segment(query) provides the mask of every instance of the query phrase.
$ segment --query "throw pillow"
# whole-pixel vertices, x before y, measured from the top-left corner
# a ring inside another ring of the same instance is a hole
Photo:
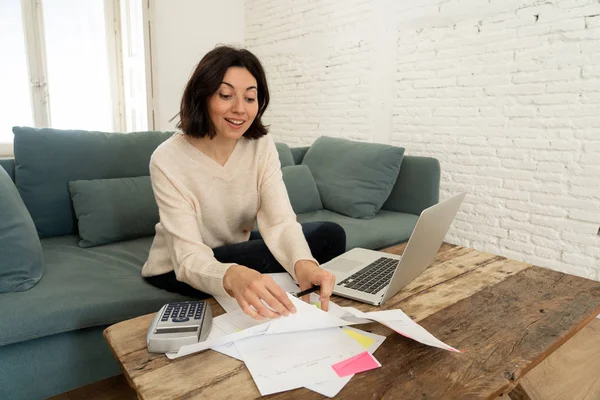
[[[155,231],[155,226],[159,221],[158,208],[153,193],[150,177],[145,175],[140,177],[96,180],[83,180],[68,182],[69,189],[78,223],[80,237],[79,246],[84,247],[89,247],[154,235]]]
[[[315,180],[324,208],[354,218],[373,218],[389,196],[398,176],[404,153],[404,148],[381,144],[359,142],[343,139],[328,137],[320,137],[311,146],[304,157],[302,164],[309,167]]]
[[[149,175],[149,164],[151,155],[158,145],[171,136],[172,132],[105,133],[76,130],[41,129],[24,127],[14,127],[15,181],[22,198],[31,215],[41,238],[48,237],[76,234],[77,222],[73,213],[67,182],[78,180],[106,179]]]
[[[34,224],[11,178],[4,169],[0,167],[0,293],[22,291],[29,289],[35,285],[43,275],[44,267],[44,259],[41,244]]]
[[[323,205],[315,182],[309,168],[304,165],[295,165],[282,168],[283,178],[293,210],[296,214],[300,214],[323,209]]]

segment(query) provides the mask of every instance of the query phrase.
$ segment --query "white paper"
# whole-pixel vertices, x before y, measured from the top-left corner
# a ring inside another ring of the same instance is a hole
[[[313,384],[306,386],[306,388],[325,396],[331,398],[336,396],[351,379],[355,375],[350,375],[342,378],[338,377],[331,380]],[[350,327],[346,327],[342,330],[351,330],[375,340],[375,342],[366,350],[372,355],[384,341],[386,337]]]
[[[182,357],[218,346],[224,345],[249,337],[259,335],[264,335],[264,334],[269,326],[269,322],[260,321],[260,325],[255,325],[243,330],[223,336],[210,338],[212,331],[209,333],[209,337],[205,341],[187,345],[180,348],[178,352],[174,353],[167,353],[166,356],[171,359]],[[235,322],[231,323],[231,318],[225,322],[232,324],[230,325],[235,327]],[[225,316],[230,314],[222,314]]]
[[[248,327],[248,320],[239,315],[240,309],[239,311],[221,315],[217,317],[213,318],[211,331],[208,336],[207,340],[213,340],[235,333]],[[214,350],[234,358],[241,360],[241,358],[235,347],[234,342],[230,342],[223,345],[211,347]],[[262,323],[262,321],[251,320],[256,325]]]
[[[360,318],[367,318],[380,323],[392,329],[398,333],[406,337],[427,345],[454,352],[460,352],[460,351],[442,342],[421,326],[415,322],[400,309],[379,311],[364,313],[352,307],[345,307],[344,309],[354,316]]]
[[[332,328],[300,332],[283,333],[275,335],[263,335],[236,341],[235,345],[252,376],[261,394],[266,395],[293,389],[320,382],[339,379],[332,365],[366,351],[362,346],[339,328]]]
[[[303,301],[287,293],[289,298],[297,309],[297,312],[286,317],[282,317],[272,320],[266,332],[267,335],[280,334],[280,333],[295,332],[329,328],[349,325],[353,322],[348,322]]]
[[[214,296],[215,299],[221,306],[225,311],[227,313],[241,309],[236,299],[222,296]]]
[[[278,273],[266,274],[271,276],[274,281],[286,292],[292,292],[294,293],[299,291],[299,286],[295,283],[290,275],[286,272],[282,273]]]
[[[304,302],[288,293],[288,297],[296,307],[297,312],[286,317],[280,317],[276,319],[258,320],[252,318],[239,309],[227,313],[213,319],[213,323],[225,336],[219,334],[216,330],[214,334],[212,328],[206,341],[184,346],[176,353],[167,353],[167,358],[174,359],[201,351],[230,343],[244,338],[261,334],[272,335],[291,332],[298,332],[323,329],[353,324],[351,322],[345,321]]]
[[[308,389],[327,397],[335,397],[351,379],[353,375],[342,377],[343,378],[337,377],[334,379],[305,386]],[[375,340],[375,342],[366,350],[372,355],[384,341],[386,337],[350,327],[344,327],[343,330],[351,330]],[[236,359],[243,361],[243,360],[237,349],[234,342],[224,345],[211,348],[216,351]]]
[[[330,301],[328,313],[353,324],[364,324],[374,322],[367,318],[360,316],[364,316],[364,313],[356,309],[352,308],[357,314],[350,313],[347,309],[352,307],[342,307]],[[319,297],[316,297],[317,302]],[[311,302],[313,301],[311,296]]]
[[[223,320],[219,322],[221,331],[227,332],[227,336],[214,337],[195,344],[184,346],[176,353],[168,353],[167,357],[173,359],[211,348],[228,344],[248,337],[265,334],[270,337],[278,334],[296,332],[317,331],[329,328],[376,321],[392,329],[401,335],[427,345],[455,352],[460,351],[442,342],[398,309],[372,312],[365,313],[352,307],[340,307],[330,301],[330,312],[325,312],[296,298],[288,293],[288,296],[297,308],[297,313],[271,320],[255,320],[248,316],[240,309],[224,314]]]

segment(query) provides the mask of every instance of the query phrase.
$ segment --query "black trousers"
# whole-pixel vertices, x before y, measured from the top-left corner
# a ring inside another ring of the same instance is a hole
[[[213,248],[214,257],[219,261],[225,263],[236,263],[253,269],[261,273],[269,273],[286,272],[273,256],[259,233],[254,231],[247,242]],[[317,261],[322,264],[345,252],[346,236],[342,227],[332,222],[310,222],[302,224],[302,229],[312,254]],[[143,278],[149,283],[154,286],[165,290],[200,299],[206,299],[209,295],[194,288],[186,283],[177,280],[174,271],[164,274]]]

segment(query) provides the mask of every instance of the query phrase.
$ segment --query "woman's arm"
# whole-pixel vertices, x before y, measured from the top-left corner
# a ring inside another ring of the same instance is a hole
[[[257,216],[258,227],[267,246],[277,260],[298,282],[301,290],[310,288],[313,284],[321,286],[320,295],[322,309],[327,311],[329,299],[332,293],[336,278],[331,273],[320,268],[318,262],[312,255],[303,233],[301,225],[297,221],[296,216],[292,208],[282,176],[280,163],[277,150],[272,139],[268,137],[268,148],[259,182],[259,188],[260,204]]]
[[[177,279],[186,283],[197,289],[209,294],[230,297],[223,285],[223,278],[226,272],[233,264],[221,263],[215,259],[212,249],[204,243],[200,229],[201,219],[201,211],[195,209],[193,204],[181,193],[186,190],[182,185],[163,171],[159,165],[152,161],[150,167],[152,186],[159,210],[160,219],[172,265]]]
[[[294,267],[298,260],[308,260],[318,264],[312,255],[303,233],[301,225],[297,222],[295,213],[292,208],[282,176],[278,154],[274,143],[268,135],[264,140],[268,140],[266,153],[263,159],[262,168],[259,172],[259,208],[257,214],[258,227],[265,242],[269,249],[280,264],[296,279]]]

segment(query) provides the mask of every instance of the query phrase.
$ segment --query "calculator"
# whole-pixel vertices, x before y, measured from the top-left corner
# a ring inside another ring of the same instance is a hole
[[[205,340],[210,332],[212,320],[212,312],[209,304],[204,301],[185,301],[183,302],[174,302],[165,304],[156,315],[149,328],[147,334],[147,343],[148,351],[154,353],[162,353],[178,351],[182,346],[197,343]]]

